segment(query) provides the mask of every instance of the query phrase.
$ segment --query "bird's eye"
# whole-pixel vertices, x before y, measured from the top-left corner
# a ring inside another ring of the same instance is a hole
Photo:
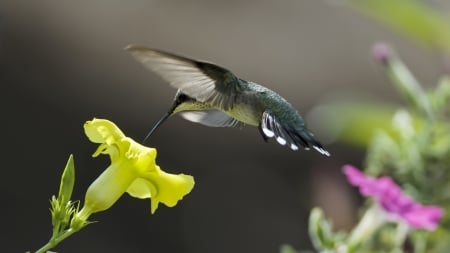
[[[183,94],[180,94],[177,99],[177,102],[180,103],[186,101],[188,99],[187,95]]]

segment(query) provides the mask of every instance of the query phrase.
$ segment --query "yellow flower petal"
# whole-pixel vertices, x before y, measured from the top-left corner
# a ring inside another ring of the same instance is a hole
[[[85,206],[89,206],[91,213],[103,211],[111,207],[123,194],[129,186],[135,179],[135,175],[128,170],[128,168],[123,166],[123,164],[111,164],[89,187],[86,194],[85,201]]]
[[[126,191],[132,196],[138,198],[151,198],[151,212],[154,213],[160,201],[170,207],[174,206],[180,200],[191,191],[194,185],[194,180],[192,176],[182,174],[176,175],[163,172],[155,162],[157,152],[156,149],[144,146],[125,136],[121,130],[112,122],[104,119],[94,119],[91,121],[87,121],[84,126],[85,132],[89,139],[95,143],[101,143],[93,155],[94,157],[100,154],[109,154],[111,159],[111,164],[91,185],[86,193],[85,204],[80,212],[83,219],[87,219],[90,214],[108,209],[119,199],[122,194]]]
[[[134,181],[127,190],[130,195],[137,198],[151,198],[151,212],[154,213],[158,207],[159,201],[169,207],[172,207],[187,194],[191,191],[195,184],[192,176],[181,174],[176,175],[167,173],[161,170],[157,165],[154,171],[149,171],[143,178],[139,178]]]
[[[84,125],[85,132],[87,136],[92,142],[97,143],[105,143],[110,145],[119,140],[125,137],[124,133],[112,122],[108,120],[104,119],[99,119],[95,118],[91,121],[87,121]]]

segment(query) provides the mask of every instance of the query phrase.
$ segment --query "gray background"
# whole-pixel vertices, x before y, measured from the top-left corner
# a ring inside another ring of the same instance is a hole
[[[308,112],[334,94],[353,92],[355,98],[367,96],[383,102],[402,103],[397,94],[387,81],[381,70],[370,58],[370,49],[374,42],[383,40],[391,43],[423,83],[433,85],[443,72],[441,59],[437,53],[424,48],[374,21],[332,1],[297,0],[269,1],[161,1],[65,1],[45,0],[41,1],[3,0],[0,4],[0,69],[2,124],[2,181],[1,185],[2,252],[20,252],[39,249],[50,237],[49,198],[58,191],[60,173],[70,153],[74,153],[77,179],[73,198],[82,200],[86,189],[109,163],[107,156],[92,159],[91,155],[96,148],[84,135],[82,127],[84,121],[97,117],[110,119],[131,137],[140,140],[171,104],[175,90],[135,61],[123,48],[131,43],[157,48],[217,63],[230,69],[238,76],[264,85],[280,93],[308,119]],[[150,215],[149,201],[133,199],[125,194],[110,210],[91,216],[97,222],[55,248],[62,252],[277,252],[281,243],[289,243],[299,249],[311,248],[307,233],[307,217],[312,206],[322,206],[338,229],[350,229],[357,216],[358,197],[355,190],[347,185],[339,169],[346,163],[362,165],[365,151],[339,143],[324,143],[332,154],[329,159],[312,151],[293,152],[272,142],[264,143],[256,128],[232,129],[207,128],[174,116],[152,136],[149,144],[158,148],[158,165],[173,173],[183,172],[195,176],[197,186],[174,208],[160,206],[155,215]]]

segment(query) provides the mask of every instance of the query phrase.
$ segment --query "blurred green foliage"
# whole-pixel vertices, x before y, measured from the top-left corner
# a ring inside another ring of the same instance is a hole
[[[357,10],[369,16],[373,17],[403,33],[408,35],[421,42],[425,45],[450,52],[450,19],[447,13],[432,7],[428,1],[410,0],[347,0],[346,3]]]
[[[367,155],[365,161],[365,170],[367,174],[378,176],[390,176],[401,186],[406,193],[422,204],[431,205],[438,205],[445,209],[447,213],[450,208],[450,124],[449,119],[450,97],[450,82],[448,78],[443,77],[434,90],[424,91],[419,83],[393,51],[389,50],[381,50],[381,55],[375,57],[380,61],[393,85],[404,98],[405,105],[400,108],[383,104],[354,102],[350,99],[332,104],[316,111],[316,116],[325,120],[322,124],[328,126],[333,135],[340,140],[360,146],[367,147]],[[445,215],[436,231],[432,232],[416,230],[407,231],[407,237],[400,237],[400,243],[397,235],[402,234],[403,227],[399,225],[385,224],[370,237],[360,244],[354,246],[350,242],[350,236],[344,236],[331,231],[331,226],[320,209],[316,208],[311,211],[309,232],[315,249],[319,252],[370,252],[450,252],[450,218]],[[387,45],[381,45],[386,49]]]
[[[437,230],[432,232],[421,230],[407,230],[404,238],[396,236],[406,229],[401,225],[386,224],[379,229],[369,238],[362,243],[353,247],[349,244],[349,236],[341,234],[338,238],[320,209],[315,208],[311,211],[309,232],[315,249],[319,252],[384,252],[445,253],[450,251],[450,220],[448,215],[450,208],[450,81],[448,77],[442,77],[434,90],[425,91],[420,83],[392,50],[387,45],[377,45],[374,51],[374,57],[383,67],[392,84],[404,99],[404,106],[398,107],[375,102],[356,102],[348,97],[343,100],[334,102],[315,111],[314,117],[321,120],[320,125],[328,126],[323,131],[337,140],[368,149],[365,161],[365,173],[377,176],[390,176],[402,187],[405,192],[421,203],[441,206],[446,212]],[[413,0],[346,0],[349,6],[390,26],[427,46],[450,53],[450,19],[448,14],[431,6],[429,2]],[[369,210],[368,205],[360,209],[366,214]]]
[[[450,84],[445,77],[437,86],[435,90],[425,93],[421,89],[411,90],[412,94],[404,94],[405,97],[410,97],[406,109],[400,109],[394,118],[390,130],[398,133],[394,135],[383,129],[379,129],[373,137],[368,150],[366,160],[366,172],[373,175],[389,175],[401,185],[405,191],[421,203],[439,205],[447,211],[450,210],[450,125],[448,112],[450,96]],[[450,243],[449,218],[447,214],[440,224],[438,231],[427,235],[422,231],[412,231],[410,242],[413,246],[414,252],[450,252]],[[394,58],[387,68],[393,82],[397,82],[396,86],[400,89],[410,86],[414,79],[402,79],[398,77],[403,74],[394,65],[402,64],[400,60]],[[418,125],[412,124],[412,117],[420,119],[423,123]],[[380,239],[378,243],[386,241]],[[387,236],[379,238],[390,238]],[[430,106],[426,110],[425,106]],[[424,251],[419,251],[422,247]]]

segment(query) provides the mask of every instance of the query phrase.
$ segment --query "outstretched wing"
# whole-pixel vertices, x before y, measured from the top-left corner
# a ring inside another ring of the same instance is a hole
[[[211,127],[234,127],[240,123],[240,122],[224,113],[218,110],[207,110],[203,111],[188,111],[180,112],[180,115],[187,120],[204,125]]]
[[[300,131],[283,125],[276,117],[269,112],[265,111],[262,116],[262,118],[259,127],[264,139],[275,138],[277,142],[281,145],[287,145],[293,150],[298,150],[299,147],[302,147],[308,150],[312,147],[320,153],[329,156],[329,152],[325,150],[321,144],[315,139],[313,135],[308,129],[304,128]]]
[[[130,52],[137,60],[144,64],[144,66],[153,71],[175,88],[180,89],[182,92],[195,99],[202,102],[206,102],[219,108],[227,110],[232,107],[235,98],[235,94],[242,88],[238,78],[231,72],[224,68],[214,64],[195,60],[162,51],[131,45],[126,47],[126,50]]]

